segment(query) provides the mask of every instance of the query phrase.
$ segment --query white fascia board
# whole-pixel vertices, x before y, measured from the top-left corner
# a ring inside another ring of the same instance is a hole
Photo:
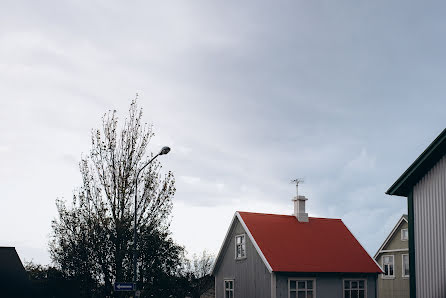
[[[361,247],[366,253],[375,263],[378,267],[379,268],[384,272],[381,267],[375,259],[371,257],[369,253],[365,250],[363,245],[361,244],[359,240],[350,230],[345,223],[341,220],[342,223],[355,239]]]
[[[230,224],[226,234],[223,242],[221,246],[218,254],[212,266],[211,273],[211,275],[213,275],[216,268],[216,266],[221,256],[224,249],[230,233],[232,229],[238,212],[236,212],[233,217]]]
[[[236,212],[236,215],[242,225],[249,237],[259,255],[263,261],[269,272],[271,273],[273,272],[272,268],[262,252],[248,228],[244,222],[242,218],[238,212]]]
[[[396,231],[402,222],[403,220],[407,222],[408,222],[404,215],[399,219],[399,220],[383,243],[378,250],[374,256],[374,258],[375,260],[382,251],[385,246],[392,237],[393,235]]]

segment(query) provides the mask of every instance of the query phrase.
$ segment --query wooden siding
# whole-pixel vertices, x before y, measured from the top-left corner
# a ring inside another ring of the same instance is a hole
[[[377,274],[352,274],[330,273],[276,273],[276,298],[288,298],[288,278],[301,278],[303,279],[307,278],[316,280],[316,295],[313,297],[320,298],[343,298],[343,279],[363,279],[367,280],[367,298],[376,298],[376,284]]]
[[[377,263],[382,267],[382,260],[384,255],[394,255],[394,278],[383,278],[383,275],[379,275],[378,280],[378,298],[409,298],[410,294],[409,277],[402,277],[402,254],[409,254],[408,245],[408,241],[401,240],[401,229],[408,229],[408,223],[403,219],[397,228],[382,250],[407,249],[407,251],[387,252],[379,252],[376,259]]]
[[[228,240],[223,249],[222,254],[222,258],[215,273],[215,280],[216,298],[224,298],[224,279],[234,279],[234,298],[250,297],[263,298],[271,298],[271,275],[263,262],[242,226],[236,217],[234,224],[229,234]],[[241,260],[235,260],[235,235],[246,233],[246,258]]]
[[[414,186],[413,193],[415,256],[415,265],[416,292],[418,298],[442,298],[446,297],[446,155]]]

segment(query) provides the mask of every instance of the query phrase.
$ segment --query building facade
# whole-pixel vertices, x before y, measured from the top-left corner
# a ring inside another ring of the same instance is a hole
[[[378,298],[409,298],[410,294],[409,279],[410,275],[409,270],[408,219],[407,215],[403,215],[398,221],[397,223],[376,253],[374,258],[381,267],[384,273],[379,275],[378,280]]]
[[[212,274],[215,278],[215,298],[249,297],[258,298],[312,298],[321,297],[344,298],[376,298],[377,277],[382,271],[350,232],[340,219],[313,218],[303,215],[295,216],[242,212],[236,212],[228,230],[224,241],[212,269]]]
[[[446,178],[446,128],[441,133],[385,193],[392,195],[407,197],[408,205],[409,235],[410,288],[410,298],[446,298]]]

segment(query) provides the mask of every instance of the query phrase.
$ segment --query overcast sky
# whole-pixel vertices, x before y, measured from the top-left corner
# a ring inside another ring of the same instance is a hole
[[[193,254],[205,250],[217,253],[235,210],[290,214],[295,187],[288,182],[297,177],[305,178],[299,193],[308,196],[307,208],[310,216],[341,218],[370,254],[375,253],[399,218],[407,209],[406,199],[384,195],[385,191],[445,127],[446,94],[446,21],[442,4],[424,1],[413,5],[406,1],[220,1],[14,1],[0,2],[0,245],[16,247],[22,259],[49,264],[48,243],[52,218],[56,217],[55,198],[71,199],[73,189],[81,184],[78,163],[81,156],[90,150],[90,130],[99,127],[102,114],[116,108],[121,120],[125,118],[130,102],[138,91],[145,121],[153,123],[156,134],[149,149],[155,153],[163,145],[172,146],[171,154],[160,157],[164,171],[173,170],[177,179],[177,193],[174,199],[172,229],[174,239]]]

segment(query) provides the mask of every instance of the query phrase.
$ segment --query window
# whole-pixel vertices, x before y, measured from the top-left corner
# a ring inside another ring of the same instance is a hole
[[[383,258],[383,266],[384,272],[383,276],[384,278],[386,277],[391,278],[389,277],[394,277],[394,256],[392,255],[384,255]]]
[[[236,248],[235,246],[236,255],[236,259],[241,259],[246,257],[246,252],[245,235],[243,234],[241,235],[237,235],[235,238],[235,242]]]
[[[401,232],[401,240],[406,241],[408,240],[408,229],[402,229]]]
[[[224,280],[225,298],[234,298],[234,280]]]
[[[402,277],[409,277],[410,272],[409,269],[409,255],[407,254],[403,254],[402,257]]]
[[[289,279],[288,283],[289,293],[289,298],[314,298],[316,297],[315,292],[315,280],[307,279]]]
[[[366,298],[366,281],[364,280],[344,280],[344,298]]]

